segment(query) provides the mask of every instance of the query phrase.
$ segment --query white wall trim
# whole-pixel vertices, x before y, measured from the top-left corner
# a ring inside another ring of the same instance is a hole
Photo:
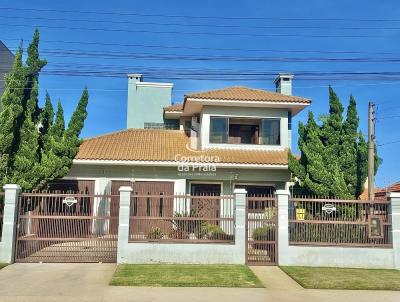
[[[254,186],[258,186],[271,187],[276,188],[276,184],[271,183],[257,182],[233,182],[233,187],[235,188],[236,185]]]
[[[165,83],[147,82],[136,82],[136,86],[139,87],[148,87],[165,88],[173,88],[174,84],[172,83]]]
[[[191,166],[198,166],[196,167],[205,166],[209,166],[211,163],[198,163],[171,161],[130,161],[108,160],[91,160],[75,159],[72,164],[79,165],[103,165],[126,166],[160,166],[175,167],[183,164]],[[283,165],[261,164],[247,164],[225,163],[215,163],[216,167],[223,168],[239,168],[247,169],[245,168],[258,169],[288,170],[288,165]]]

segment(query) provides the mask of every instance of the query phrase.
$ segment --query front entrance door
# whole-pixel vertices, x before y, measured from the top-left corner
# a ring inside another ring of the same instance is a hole
[[[220,208],[221,210],[220,200],[213,198],[207,199],[207,196],[221,196],[221,184],[207,184],[201,183],[197,184],[193,183],[191,185],[191,192],[192,196],[191,201],[191,210],[195,212],[198,215],[202,217],[219,218],[220,216]]]

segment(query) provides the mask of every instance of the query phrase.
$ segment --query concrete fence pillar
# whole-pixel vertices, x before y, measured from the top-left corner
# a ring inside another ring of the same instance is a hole
[[[14,261],[15,244],[16,236],[17,211],[19,194],[21,189],[19,185],[13,184],[8,184],[3,187],[5,194],[4,202],[3,221],[2,239],[0,245],[0,262],[9,263],[13,263]]]
[[[120,194],[119,215],[118,241],[117,250],[117,263],[126,263],[127,248],[129,236],[129,224],[130,208],[131,192],[133,191],[132,187],[126,186],[122,186],[119,190]]]
[[[278,207],[278,257],[279,265],[283,265],[290,262],[288,260],[290,256],[289,249],[289,236],[288,215],[288,211],[290,191],[288,190],[277,190],[276,192]]]
[[[400,269],[400,192],[390,192],[392,193],[388,193],[388,197],[391,202],[391,214],[392,232],[393,248],[394,264],[396,269]]]
[[[235,206],[235,244],[241,260],[244,265],[246,262],[246,235],[247,230],[246,223],[247,223],[246,218],[246,197],[247,191],[244,189],[240,189],[238,188],[234,190]]]

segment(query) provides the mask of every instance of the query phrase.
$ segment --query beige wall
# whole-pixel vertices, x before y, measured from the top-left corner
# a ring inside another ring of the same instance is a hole
[[[232,194],[232,189],[235,183],[252,183],[262,185],[274,185],[277,189],[284,188],[286,182],[289,181],[290,175],[287,169],[278,170],[270,169],[221,169],[217,168],[217,171],[210,174],[204,172],[200,173],[195,172],[190,174],[181,174],[176,167],[166,167],[122,166],[75,164],[74,165],[66,178],[71,179],[91,179],[95,180],[95,188],[97,193],[110,190],[110,180],[127,180],[138,181],[142,180],[155,181],[171,181],[175,182],[175,193],[188,193],[189,184],[193,181],[212,182],[222,183],[222,187],[224,194]]]

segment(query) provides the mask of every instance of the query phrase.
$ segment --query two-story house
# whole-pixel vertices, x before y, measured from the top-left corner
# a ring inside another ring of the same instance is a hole
[[[246,188],[249,194],[269,194],[277,189],[284,188],[290,177],[288,169],[288,150],[291,146],[291,132],[292,118],[300,111],[311,104],[309,99],[292,96],[292,74],[280,74],[275,80],[276,92],[242,87],[231,87],[185,95],[183,103],[171,105],[173,84],[143,82],[141,74],[128,75],[128,100],[127,129],[85,140],[81,146],[72,169],[63,184],[64,189],[68,182],[76,190],[100,193],[109,192],[117,195],[120,185],[133,185],[134,191],[143,194],[155,195],[162,194],[232,194],[234,188]]]

